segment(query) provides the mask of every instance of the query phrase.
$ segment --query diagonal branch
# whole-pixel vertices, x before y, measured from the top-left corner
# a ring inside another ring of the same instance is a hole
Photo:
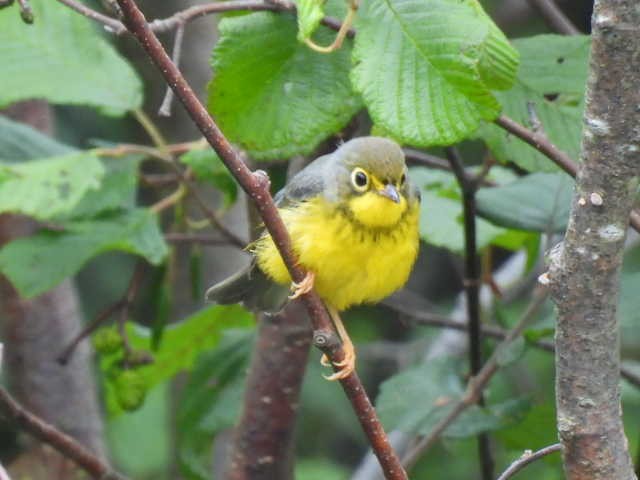
[[[578,164],[572,160],[570,156],[557,147],[541,132],[533,132],[506,115],[502,114],[494,121],[500,127],[524,141],[543,154],[575,179],[578,171]],[[632,210],[629,215],[629,223],[636,231],[640,233],[640,214],[636,211]]]
[[[287,267],[294,282],[301,282],[306,274],[298,265],[291,247],[291,241],[269,191],[270,182],[264,172],[251,172],[238,156],[230,144],[201,103],[189,85],[169,57],[146,21],[134,0],[117,0],[123,14],[123,22],[145,50],[176,94],[197,126],[255,205],[263,221]],[[354,373],[340,381],[375,452],[388,479],[407,479],[406,474],[390,444],[372,405],[356,373]],[[333,333],[333,325],[319,297],[313,291],[301,296],[307,308],[315,331]],[[339,346],[326,352],[334,364],[344,359],[344,350]]]
[[[429,435],[422,437],[410,451],[403,457],[402,462],[407,469],[411,469],[422,455],[433,446],[440,436],[466,409],[475,404],[493,376],[499,370],[499,360],[500,352],[520,336],[546,298],[546,289],[539,287],[533,293],[533,298],[526,310],[516,325],[510,330],[501,344],[497,346],[492,355],[479,372],[469,380],[465,394],[453,407],[450,413],[434,426]]]
[[[535,452],[531,452],[530,450],[524,452],[522,456],[511,464],[500,476],[497,480],[507,480],[513,477],[518,472],[531,463],[542,458],[547,455],[560,451],[561,451],[561,444],[557,443],[541,449]]]
[[[4,416],[41,441],[50,445],[66,457],[70,459],[95,478],[103,480],[126,480],[123,476],[114,471],[106,464],[77,441],[22,407],[17,401],[12,398],[6,390],[0,387],[0,410]]]

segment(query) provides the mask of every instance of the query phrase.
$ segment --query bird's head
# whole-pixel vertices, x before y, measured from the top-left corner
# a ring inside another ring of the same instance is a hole
[[[404,154],[399,145],[388,139],[377,137],[359,137],[344,144],[334,153],[337,164],[335,181],[337,185],[338,203],[361,224],[373,228],[384,228],[393,227],[400,220],[407,209],[419,201],[419,193],[408,180]]]

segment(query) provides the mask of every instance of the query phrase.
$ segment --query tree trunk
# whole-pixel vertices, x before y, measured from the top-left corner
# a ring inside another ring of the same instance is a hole
[[[635,478],[621,419],[619,376],[619,331],[616,315],[620,271],[629,215],[637,189],[640,170],[640,142],[638,130],[640,123],[640,61],[639,10],[636,2],[621,0],[600,0],[595,2],[592,24],[593,37],[584,122],[582,162],[578,176],[570,220],[564,242],[551,253],[549,275],[552,294],[558,308],[556,363],[557,377],[556,384],[558,427],[563,449],[565,471],[568,479],[609,479],[623,480]]]
[[[7,374],[11,391],[22,404],[36,414],[71,435],[100,456],[104,458],[103,426],[96,394],[96,388],[91,369],[92,359],[89,343],[85,341],[80,344],[67,366],[59,365],[56,358],[82,326],[82,315],[74,286],[69,279],[50,291],[31,299],[23,299],[4,277],[0,277],[0,316],[5,353],[4,370]],[[42,102],[26,102],[13,107],[6,113],[13,118],[31,125],[46,132],[52,130],[48,105]],[[35,227],[31,220],[13,215],[0,215],[0,246],[14,238],[32,233]],[[34,464],[30,478],[53,478],[50,464],[45,469],[45,476],[41,477],[37,472],[43,469]],[[61,458],[54,459],[54,454],[47,454],[46,458],[54,462],[64,462]],[[34,447],[32,453],[40,450]]]

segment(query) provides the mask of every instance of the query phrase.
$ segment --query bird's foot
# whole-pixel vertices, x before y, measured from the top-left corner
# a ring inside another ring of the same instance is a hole
[[[309,270],[302,281],[297,283],[292,281],[292,294],[288,298],[291,300],[295,299],[311,291],[314,285],[315,279],[315,274]]]
[[[341,361],[333,363],[333,366],[340,367],[338,371],[329,376],[324,376],[324,378],[330,381],[340,380],[346,378],[354,371],[356,358],[355,350],[352,343],[343,343],[344,357]],[[329,366],[332,364],[326,355],[323,355],[320,362],[324,366]]]

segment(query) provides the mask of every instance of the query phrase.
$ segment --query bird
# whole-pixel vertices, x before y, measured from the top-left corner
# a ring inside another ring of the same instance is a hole
[[[419,226],[420,192],[410,181],[403,151],[395,141],[381,137],[370,136],[354,138],[342,144],[332,153],[317,158],[295,175],[273,198],[291,239],[293,252],[306,272],[303,282],[294,283],[270,235],[266,230],[248,248],[252,255],[251,264],[231,277],[211,287],[206,293],[206,299],[220,304],[243,303],[247,308],[272,313],[278,312],[286,303],[314,289],[323,301],[341,339],[345,355],[342,361],[334,363],[335,373],[324,378],[335,380],[346,378],[355,368],[356,352],[339,313],[355,305],[376,303],[399,289],[407,282],[419,251]],[[322,366],[332,366],[324,354],[321,359]]]

